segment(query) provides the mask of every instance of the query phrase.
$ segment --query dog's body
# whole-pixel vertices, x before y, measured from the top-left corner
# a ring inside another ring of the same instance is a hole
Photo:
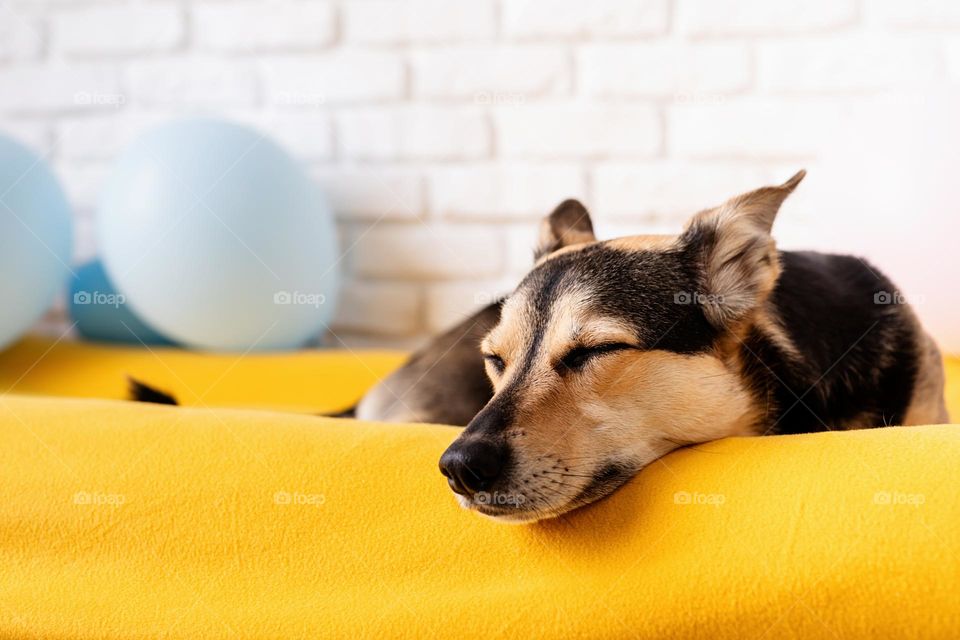
[[[940,352],[887,278],[858,257],[778,251],[769,233],[779,206],[804,176],[802,172],[783,185],[759,189],[697,214],[679,236],[638,236],[597,242],[587,211],[576,201],[564,201],[545,221],[535,267],[505,301],[484,308],[412,356],[404,366],[370,391],[354,410],[359,419],[469,424],[441,458],[440,467],[463,506],[499,519],[524,522],[557,515],[610,494],[643,467],[677,447],[727,437],[946,422]]]
[[[479,351],[480,340],[499,322],[501,301],[487,305],[416,352],[397,370],[381,381],[362,398],[355,408],[355,417],[365,420],[400,422],[424,422],[464,426],[483,408],[493,393]]]
[[[480,341],[498,323],[502,300],[488,305],[432,340],[409,357],[402,366],[381,380],[365,394],[356,405],[336,414],[324,414],[328,417],[354,418],[371,421],[402,423],[431,423],[464,427],[483,407],[492,396],[492,390],[479,349]],[[128,394],[133,401],[177,406],[178,402],[173,395],[133,378],[128,378]]]

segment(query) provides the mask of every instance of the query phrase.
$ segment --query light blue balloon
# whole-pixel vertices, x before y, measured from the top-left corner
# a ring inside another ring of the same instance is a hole
[[[19,144],[0,136],[0,348],[4,347],[21,335],[47,311],[65,283],[71,254],[73,237],[71,212],[66,198],[56,179],[41,158]]]
[[[84,338],[96,341],[140,345],[170,346],[174,344],[145,323],[130,310],[127,304],[125,295],[116,291],[99,260],[92,260],[74,269],[76,275],[72,279],[68,301],[69,311],[77,330]]]
[[[161,333],[188,346],[211,350],[286,349],[299,347],[323,330],[334,314],[338,275],[337,230],[329,207],[301,168],[284,150],[256,131],[240,125],[208,119],[192,119],[169,124],[148,132],[123,153],[105,188],[96,223],[100,252],[108,275],[136,313]]]

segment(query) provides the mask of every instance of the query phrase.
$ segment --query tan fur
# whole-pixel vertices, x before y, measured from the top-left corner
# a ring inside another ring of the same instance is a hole
[[[782,325],[778,316],[769,309],[767,304],[758,309],[752,317],[752,324],[746,326],[755,328],[781,350],[789,358],[795,361],[800,361],[804,357],[798,350]]]
[[[628,251],[657,250],[667,250],[675,246],[678,239],[677,235],[657,234],[641,235],[623,237],[604,241],[608,246]],[[535,266],[562,255],[577,251],[596,241],[594,237],[576,236],[580,241],[573,244],[566,244],[555,251],[544,255],[535,262]]]
[[[918,328],[918,335],[922,336],[923,342],[919,356],[919,368],[912,399],[905,416],[904,425],[946,424],[950,422],[944,399],[944,375],[942,355],[934,340]]]
[[[544,220],[541,224],[539,239],[540,246],[547,247],[555,243],[559,243],[563,246],[574,245],[592,241],[595,239],[591,230],[573,228],[564,230],[558,236],[552,227],[549,220]]]
[[[711,302],[703,306],[709,320],[720,328],[742,319],[744,314],[760,305],[772,290],[781,271],[775,243],[770,234],[774,220],[783,202],[806,175],[801,170],[781,186],[766,187],[734,197],[718,207],[701,212],[692,218],[686,229],[701,227],[714,230],[717,238],[705,259],[707,276],[704,293]]]
[[[536,360],[525,375],[523,392],[514,405],[516,427],[507,433],[514,446],[514,486],[501,490],[526,495],[528,513],[503,516],[518,520],[542,518],[574,508],[576,498],[600,467],[619,460],[638,469],[682,445],[738,435],[756,435],[760,418],[752,398],[737,376],[715,355],[682,355],[661,351],[627,350],[609,353],[588,363],[583,370],[565,375],[557,371],[557,362],[572,346],[634,341],[633,333],[615,321],[591,316],[580,294],[568,293],[556,302]],[[528,317],[529,302],[519,295],[508,301],[499,324],[482,345],[486,353],[513,354],[516,361],[526,352],[532,339]],[[489,369],[496,391],[504,388],[517,373],[519,362],[508,362],[502,376]]]
[[[538,246],[536,253],[537,260],[543,256],[555,252],[564,247],[592,242],[596,239],[589,214],[585,207],[579,202],[575,200],[566,200],[556,207],[553,212],[542,221],[540,227]]]
[[[678,235],[656,234],[658,235],[641,235],[622,237],[606,241],[606,244],[611,247],[627,251],[661,251],[668,250],[676,246]]]

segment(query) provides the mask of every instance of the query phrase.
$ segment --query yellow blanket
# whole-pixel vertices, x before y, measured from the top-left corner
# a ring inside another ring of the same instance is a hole
[[[960,637],[960,428],[936,426],[723,441],[676,452],[650,467],[611,498],[557,520],[533,525],[505,526],[459,510],[435,465],[456,431],[448,427],[379,425],[258,410],[208,409],[206,403],[339,409],[397,361],[396,355],[380,354],[368,362],[349,354],[234,357],[161,353],[58,345],[26,372],[50,344],[31,340],[0,356],[0,388],[22,392],[0,396],[0,638],[111,638],[532,637],[622,638],[631,637],[788,638]],[[31,397],[24,393],[120,397],[124,372],[193,396],[194,408],[171,408],[101,400]],[[951,364],[952,411],[957,414],[958,365]],[[324,382],[314,386],[298,378],[305,372]]]

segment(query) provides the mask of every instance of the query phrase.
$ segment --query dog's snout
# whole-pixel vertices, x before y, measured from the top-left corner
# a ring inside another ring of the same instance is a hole
[[[442,455],[439,464],[441,473],[448,478],[448,483],[453,491],[461,495],[472,496],[477,493],[489,489],[501,475],[507,463],[508,454],[506,446],[496,444],[486,440],[477,439],[454,443]]]

